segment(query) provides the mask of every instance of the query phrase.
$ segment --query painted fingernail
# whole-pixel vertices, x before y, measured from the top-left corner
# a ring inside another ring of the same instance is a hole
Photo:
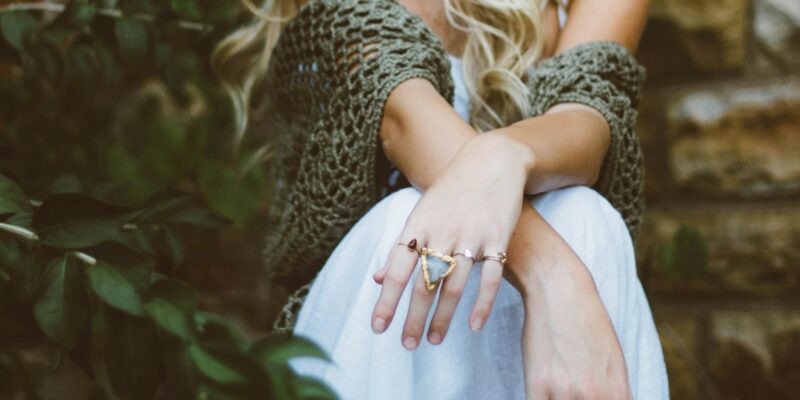
[[[386,321],[382,318],[374,318],[372,324],[372,328],[375,333],[382,333],[386,328]]]
[[[441,335],[437,332],[431,332],[428,337],[429,341],[433,344],[440,344],[442,340]]]
[[[473,331],[478,332],[482,327],[483,323],[483,319],[479,317],[473,319],[471,324],[470,326]]]
[[[403,339],[403,346],[408,350],[413,350],[417,347],[417,343],[416,339],[410,336],[409,336]]]

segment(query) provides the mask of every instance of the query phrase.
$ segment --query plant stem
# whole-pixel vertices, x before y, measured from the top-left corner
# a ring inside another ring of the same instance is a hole
[[[39,239],[35,232],[29,230],[25,228],[5,223],[0,223],[0,230],[2,230],[27,240],[37,241]]]

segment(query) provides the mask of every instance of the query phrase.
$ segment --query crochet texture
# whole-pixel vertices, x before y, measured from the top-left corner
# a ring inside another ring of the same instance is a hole
[[[264,110],[270,135],[275,138],[276,156],[272,171],[275,185],[270,214],[273,221],[263,252],[269,277],[291,289],[301,288],[292,295],[275,327],[279,330],[289,329],[313,278],[344,235],[386,192],[385,179],[375,171],[386,169],[378,135],[385,103],[392,90],[403,81],[413,78],[427,79],[452,104],[453,86],[448,59],[439,40],[420,18],[392,0],[311,0],[285,28],[273,52],[264,87]],[[633,130],[640,87],[645,71],[623,47],[612,42],[595,42],[576,47],[541,63],[527,80],[534,113],[526,117],[539,115],[555,104],[569,102],[585,103],[601,112],[610,124],[612,139],[596,188],[621,213],[632,234],[637,231],[642,211],[643,166],[639,142]]]

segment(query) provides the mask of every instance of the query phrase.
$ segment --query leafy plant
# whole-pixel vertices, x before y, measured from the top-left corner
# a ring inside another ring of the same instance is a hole
[[[265,399],[305,399],[336,398],[321,381],[295,375],[288,363],[291,358],[305,356],[327,360],[327,356],[314,344],[302,338],[283,335],[267,336],[251,344],[246,343],[238,332],[217,315],[199,310],[196,292],[185,283],[160,273],[153,260],[162,251],[180,252],[179,243],[161,247],[153,245],[165,240],[161,232],[178,229],[180,225],[204,227],[211,218],[208,214],[196,219],[175,219],[165,206],[176,200],[169,199],[146,209],[132,209],[104,202],[82,194],[53,194],[33,208],[21,188],[5,176],[0,175],[0,254],[0,326],[16,326],[17,332],[0,330],[0,354],[17,352],[19,343],[41,334],[56,346],[61,356],[78,360],[103,359],[99,364],[85,367],[88,376],[108,375],[108,389],[123,399],[184,398]],[[196,209],[192,215],[201,216],[204,210]],[[8,368],[25,368],[19,364]]]
[[[703,277],[708,271],[708,252],[706,239],[700,230],[695,227],[683,224],[677,229],[670,241],[659,247],[657,254],[658,256],[659,264],[670,277],[678,279]]]
[[[0,2],[0,295],[0,398],[24,395],[35,398],[41,379],[30,366],[44,359],[51,371],[67,363],[76,365],[97,390],[91,396],[106,399],[110,392],[122,399],[245,398],[332,398],[333,393],[320,382],[293,374],[287,360],[299,356],[325,358],[318,348],[304,339],[288,336],[268,336],[251,343],[219,315],[200,309],[204,299],[186,281],[200,288],[191,275],[203,272],[205,257],[225,260],[224,276],[236,276],[243,250],[259,243],[245,242],[219,256],[210,253],[222,245],[231,246],[229,237],[261,237],[264,227],[268,181],[257,135],[250,135],[238,153],[232,150],[230,105],[219,88],[208,62],[212,47],[225,33],[245,19],[237,0],[74,0],[65,2],[25,1]],[[31,348],[46,348],[45,357],[31,356]]]
[[[43,196],[54,191],[81,191],[112,202],[141,206],[153,196],[171,189],[200,194],[211,208],[243,228],[250,227],[265,208],[266,175],[263,168],[251,168],[255,145],[245,144],[241,157],[235,157],[232,147],[230,105],[220,89],[209,63],[211,50],[225,32],[243,21],[237,0],[154,0],[102,1],[74,0],[63,5],[50,2],[23,2],[0,5],[0,97],[0,170],[24,184],[31,194]]]

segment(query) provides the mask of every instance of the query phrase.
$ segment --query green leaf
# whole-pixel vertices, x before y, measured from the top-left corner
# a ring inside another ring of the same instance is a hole
[[[676,232],[673,239],[676,255],[675,263],[682,271],[687,276],[701,276],[707,271],[708,257],[708,253],[707,244],[704,236],[700,230],[694,227],[687,225],[682,225]]]
[[[123,57],[130,60],[143,59],[147,52],[148,38],[148,34],[146,25],[140,21],[129,18],[116,19],[115,28],[115,33],[118,45]]]
[[[168,258],[173,265],[179,266],[183,263],[185,254],[184,251],[184,246],[179,237],[174,232],[174,231],[164,224],[161,229],[162,239],[161,250]]]
[[[1,30],[4,38],[14,47],[18,50],[22,50],[27,39],[36,27],[35,19],[27,12],[21,11],[3,13],[0,19]]]
[[[43,282],[44,289],[34,305],[34,317],[45,335],[59,345],[64,352],[69,352],[76,344],[88,320],[88,299],[82,283],[82,268],[72,258],[64,256],[53,261],[46,269]]]
[[[187,18],[191,20],[197,20],[201,18],[201,13],[199,8],[196,2],[191,0],[171,0],[170,5],[172,10],[182,18]]]
[[[21,255],[14,264],[11,270],[11,274],[14,284],[15,297],[18,302],[31,304],[35,302],[41,292],[44,282],[45,273],[50,263],[53,259],[53,255],[45,251],[23,251]]]
[[[296,399],[333,400],[339,399],[338,397],[330,386],[323,382],[314,378],[308,377],[295,377],[292,381],[294,388]]]
[[[109,239],[118,234],[123,225],[138,216],[141,212],[133,209],[112,204],[85,195],[73,193],[59,193],[47,197],[33,216],[33,226],[40,238],[41,243],[50,246],[67,249],[80,249],[93,246]]]
[[[19,245],[13,237],[9,235],[0,233],[0,271],[5,271],[5,274],[16,263],[20,256],[20,250]]]
[[[672,240],[664,245],[659,250],[659,254],[661,265],[663,265],[669,275],[676,279],[700,277],[707,272],[708,256],[707,244],[704,236],[700,230],[694,227],[684,224],[679,227],[674,234]]]
[[[148,320],[114,312],[109,319],[110,330],[108,343],[105,354],[105,363],[114,392],[124,400],[154,399],[160,381],[163,375],[160,355],[158,351],[158,345],[156,331],[153,325]]]
[[[21,213],[12,216],[4,222],[11,225],[18,226],[29,230],[33,229],[32,225],[33,213]]]
[[[0,214],[16,214],[28,212],[32,209],[31,208],[29,201],[23,190],[15,183],[7,177],[0,175]]]
[[[219,162],[213,161],[204,166],[199,178],[199,182],[210,207],[232,221],[239,227],[247,226],[259,212],[263,199],[265,185],[263,177],[258,169],[253,169],[241,178],[234,168]]]
[[[79,178],[74,175],[70,174],[64,174],[55,179],[48,187],[48,194],[67,193],[80,193],[84,191],[84,188]]]
[[[238,332],[234,329],[222,318],[212,313],[200,311],[195,314],[195,323],[197,324],[200,338],[198,339],[203,343],[212,345],[234,347],[242,351],[246,349],[247,346],[245,341]]]
[[[162,279],[152,285],[150,299],[145,306],[146,312],[155,322],[159,326],[165,330],[181,338],[189,340],[194,337],[194,315],[197,305],[196,295],[193,289],[184,284],[174,280]]]
[[[312,357],[330,361],[329,357],[321,348],[311,341],[301,336],[295,336],[288,334],[275,334],[263,338],[252,345],[249,353],[255,357],[263,366],[278,365],[286,365],[291,358],[300,357]]]
[[[270,384],[273,397],[279,399],[294,399],[298,397],[294,393],[293,380],[297,378],[296,375],[289,365],[281,367],[273,366],[265,368],[270,381]]]
[[[144,308],[140,297],[132,283],[116,268],[103,262],[98,260],[97,264],[89,267],[86,270],[90,285],[93,291],[108,304],[116,308],[127,312],[136,316],[144,316]]]
[[[70,29],[77,29],[82,28],[89,24],[95,18],[97,11],[97,6],[84,0],[74,0],[68,3],[65,9],[55,20],[52,25],[53,26]]]
[[[105,242],[88,250],[96,259],[103,260],[104,264],[112,265],[133,285],[141,297],[146,294],[150,287],[153,273],[155,268],[152,259],[142,252],[119,243],[111,242]]]
[[[202,374],[216,382],[227,384],[240,384],[248,381],[246,373],[241,370],[241,365],[244,355],[233,349],[217,348],[206,349],[195,343],[190,344],[190,355],[195,365]]]

